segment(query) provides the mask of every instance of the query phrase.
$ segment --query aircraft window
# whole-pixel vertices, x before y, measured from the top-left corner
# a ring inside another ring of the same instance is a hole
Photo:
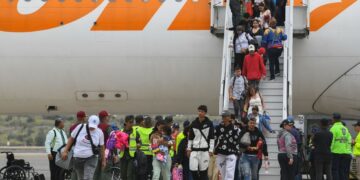
[[[74,0],[79,3],[80,2],[82,1],[80,0]]]
[[[182,0],[174,0],[177,2],[182,2]]]
[[[126,0],[126,2],[131,3],[133,1],[131,0]]]
[[[42,0],[43,2],[47,2],[49,0]]]
[[[98,1],[96,0],[91,0],[95,3]]]
[[[32,0],[25,0],[25,2],[30,2]]]
[[[116,93],[115,96],[117,98],[121,98],[121,94],[120,93]]]
[[[88,96],[88,94],[87,93],[83,93],[82,96],[83,98],[87,98]]]
[[[64,2],[66,0],[59,0],[59,2]]]
[[[105,94],[101,93],[98,95],[100,98],[104,98],[105,96]]]
[[[144,3],[147,3],[151,0],[143,0]]]
[[[109,2],[116,2],[116,0],[109,0]]]
[[[166,0],[159,0],[160,3],[162,3]]]

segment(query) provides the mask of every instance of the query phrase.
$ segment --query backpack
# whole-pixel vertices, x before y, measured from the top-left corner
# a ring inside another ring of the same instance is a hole
[[[245,36],[247,40],[249,45],[254,45],[256,50],[257,48],[258,50],[259,45],[257,40],[255,40],[257,39],[251,36],[251,35],[247,33],[246,35],[245,33]],[[248,39],[250,38],[248,36],[252,37],[252,39]]]
[[[244,76],[240,76],[243,78],[244,84],[244,90],[241,95],[241,99],[245,99],[247,93],[248,87],[247,81],[246,80]],[[234,88],[235,83],[236,79],[236,76],[233,77],[232,87]]]

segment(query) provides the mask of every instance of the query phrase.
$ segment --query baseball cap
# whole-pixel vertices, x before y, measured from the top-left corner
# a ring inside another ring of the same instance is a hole
[[[286,118],[285,121],[284,119],[280,125],[281,129],[282,127],[283,129],[284,125],[289,125],[290,123]]]
[[[358,122],[352,125],[354,126],[360,126],[360,121],[357,121]]]
[[[333,113],[333,119],[340,120],[341,118],[341,114],[339,113]]]
[[[78,111],[77,113],[77,117],[80,118],[82,118],[86,117],[86,113],[83,111]]]
[[[232,114],[228,111],[223,111],[221,115],[223,117],[230,117],[231,115]]]
[[[100,119],[106,117],[110,115],[107,111],[103,110],[104,111],[99,112],[99,117]]]
[[[190,121],[189,120],[185,120],[183,123],[183,126],[184,128],[190,126]]]
[[[180,127],[179,123],[174,123],[172,127],[172,128],[176,129],[174,128],[180,128]]]
[[[255,46],[254,45],[250,45],[248,48],[249,51],[255,51]]]
[[[97,128],[100,123],[99,117],[95,115],[91,115],[88,120],[88,124],[90,128]]]

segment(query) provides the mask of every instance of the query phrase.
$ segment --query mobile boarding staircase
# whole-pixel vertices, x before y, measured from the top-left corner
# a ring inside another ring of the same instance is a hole
[[[282,120],[286,118],[291,111],[292,87],[292,74],[293,38],[305,38],[308,34],[308,29],[309,25],[308,20],[308,7],[305,2],[300,6],[294,6],[292,0],[286,10],[286,24],[285,31],[288,36],[288,40],[284,44],[284,51],[280,61],[280,69],[282,74],[273,81],[269,81],[269,67],[267,62],[267,75],[266,80],[262,80],[260,84],[260,91],[264,99],[265,105],[265,109],[271,117],[271,127],[276,131],[280,130],[280,124]],[[226,3],[221,0],[212,0],[211,5],[211,32],[218,37],[223,39],[223,50],[221,72],[221,82],[219,102],[219,112],[226,110],[233,110],[232,103],[229,102],[228,88],[230,85],[230,80],[233,75],[233,69],[234,55],[232,41],[233,43],[233,31],[227,30],[228,28],[233,27],[232,22],[232,14],[229,5],[229,0]],[[260,172],[260,180],[280,180],[280,168],[277,159],[277,154],[278,150],[276,140],[277,135],[268,133],[266,136],[269,154],[270,167],[266,172],[264,167]]]

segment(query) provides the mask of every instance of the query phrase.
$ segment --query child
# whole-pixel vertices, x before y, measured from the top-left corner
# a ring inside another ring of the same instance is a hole
[[[164,126],[161,131],[161,137],[158,136],[157,138],[163,142],[162,144],[156,143],[152,144],[152,148],[154,153],[155,153],[156,159],[160,161],[165,163],[167,162],[167,158],[169,153],[169,146],[173,144],[171,138],[171,133],[172,131],[170,127],[168,126]],[[163,145],[166,144],[168,145]]]

